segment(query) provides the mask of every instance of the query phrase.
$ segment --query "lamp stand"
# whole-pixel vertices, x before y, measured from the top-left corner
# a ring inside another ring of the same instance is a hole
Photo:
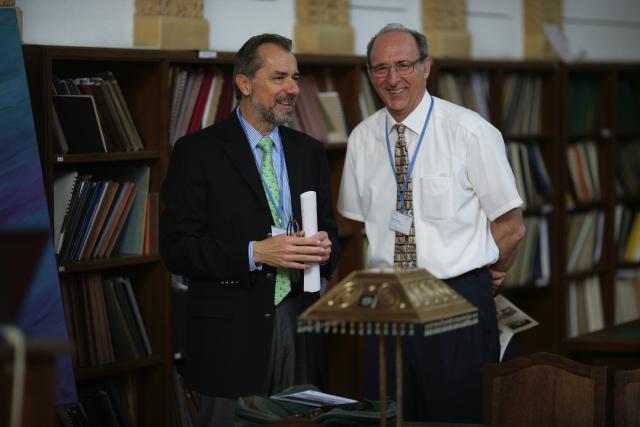
[[[379,384],[380,406],[380,418],[381,416],[380,425],[382,427],[386,427],[387,423],[387,396],[386,391],[387,389],[386,384],[387,380],[386,371],[385,340],[385,337],[382,333],[379,336]]]
[[[387,423],[387,387],[386,364],[385,339],[384,334],[379,334],[379,386],[381,427],[386,427]],[[402,427],[403,423],[403,405],[402,401],[403,397],[403,378],[402,355],[402,336],[397,333],[395,342],[396,348],[396,399],[396,427]]]

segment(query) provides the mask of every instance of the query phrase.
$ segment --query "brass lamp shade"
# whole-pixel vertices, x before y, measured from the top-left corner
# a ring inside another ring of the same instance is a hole
[[[298,332],[343,333],[366,335],[413,335],[415,325],[424,325],[424,335],[432,335],[477,323],[477,309],[441,280],[437,279],[423,268],[401,270],[377,269],[355,271],[333,287],[298,318]]]

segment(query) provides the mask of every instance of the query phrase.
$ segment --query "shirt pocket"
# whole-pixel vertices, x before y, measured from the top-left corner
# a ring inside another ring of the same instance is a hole
[[[440,175],[436,176],[432,175],[430,176],[423,176],[419,178],[419,201],[420,215],[423,219],[430,220],[442,220],[451,218],[453,215],[453,188],[451,178],[447,175]]]

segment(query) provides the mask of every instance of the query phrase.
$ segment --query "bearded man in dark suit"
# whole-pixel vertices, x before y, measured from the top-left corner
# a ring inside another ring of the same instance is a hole
[[[186,384],[202,394],[197,426],[232,426],[237,396],[272,393],[294,384],[314,381],[308,374],[309,343],[295,333],[295,317],[318,297],[318,293],[305,293],[302,289],[302,271],[320,263],[322,276],[328,278],[337,260],[337,229],[331,206],[329,173],[323,144],[307,135],[284,126],[292,118],[299,89],[299,73],[290,40],[276,34],[263,34],[249,39],[238,52],[234,72],[235,90],[239,105],[224,121],[182,138],[176,143],[161,194],[165,207],[160,223],[160,251],[169,269],[189,279],[187,347],[185,378]],[[296,226],[301,223],[300,193],[316,191],[319,233],[307,237]]]

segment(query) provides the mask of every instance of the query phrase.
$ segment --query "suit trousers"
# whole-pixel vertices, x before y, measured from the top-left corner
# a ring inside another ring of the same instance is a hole
[[[425,337],[420,333],[404,339],[404,390],[405,416],[406,420],[466,423],[480,423],[482,418],[482,364],[487,363],[497,363],[499,358],[499,340],[496,315],[489,275],[487,268],[481,268],[444,281],[478,309],[479,320],[478,324],[432,336]]]
[[[270,395],[278,392],[285,388],[295,384],[296,376],[296,324],[297,308],[296,299],[287,297],[275,308],[273,318],[273,332],[270,358],[264,384],[259,395]],[[232,427],[235,417],[237,399],[200,395],[196,427]],[[298,366],[304,361],[300,359]]]

